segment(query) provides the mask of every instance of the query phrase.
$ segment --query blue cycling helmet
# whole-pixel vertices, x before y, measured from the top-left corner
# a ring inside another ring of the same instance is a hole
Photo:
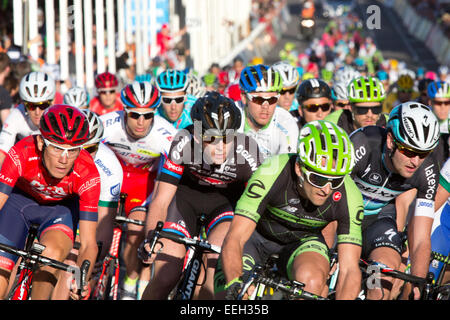
[[[142,83],[143,82],[151,82],[152,76],[150,73],[147,73],[145,74],[136,75],[135,77],[135,81]]]
[[[251,66],[244,68],[241,72],[239,82],[240,89],[244,92],[278,92],[283,89],[283,85],[282,78],[279,72],[272,68],[262,64],[258,64],[260,65]]]
[[[185,72],[177,70],[168,70],[163,72],[158,75],[155,82],[157,87],[160,92],[171,92],[186,91],[187,87],[189,83]]]
[[[433,81],[428,85],[427,92],[430,99],[441,98],[450,98],[450,85],[448,82],[442,81]]]
[[[429,107],[423,104],[414,101],[410,101],[398,105],[390,112],[387,124],[387,128],[393,135],[395,139],[403,145],[417,151],[426,152],[434,149],[439,142],[440,132],[440,126],[437,118]]]

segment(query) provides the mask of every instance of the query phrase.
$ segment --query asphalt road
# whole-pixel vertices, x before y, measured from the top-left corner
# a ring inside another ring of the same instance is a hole
[[[408,33],[405,27],[400,23],[400,19],[394,10],[386,7],[378,1],[370,0],[355,0],[356,5],[354,12],[359,15],[363,23],[366,34],[373,38],[377,46],[382,52],[385,59],[395,59],[405,62],[408,68],[414,70],[418,67],[422,66],[429,70],[436,70],[439,65],[430,50],[420,41]],[[298,18],[301,9],[300,0],[288,0],[288,8],[291,15],[291,20],[286,31],[278,42],[268,53],[264,58],[265,64],[271,64],[279,60],[279,52],[283,49],[286,42],[294,42],[297,46],[296,50],[300,53],[310,46],[308,42],[304,40],[299,40],[297,36],[299,32],[299,22]],[[380,28],[371,30],[366,27],[366,19],[370,16],[367,12],[367,7],[376,4],[380,9]],[[323,17],[319,7],[317,11],[316,27],[316,37],[320,36],[329,20]]]

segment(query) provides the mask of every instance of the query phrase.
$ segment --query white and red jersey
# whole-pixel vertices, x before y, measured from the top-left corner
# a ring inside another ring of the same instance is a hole
[[[39,127],[33,124],[33,123],[27,115],[26,109],[23,104],[19,104],[16,108],[12,109],[3,126],[0,135],[0,152],[6,154],[15,143],[20,140],[30,135],[35,134],[39,134]]]
[[[68,175],[61,179],[57,179],[52,177],[42,163],[41,157],[42,153],[37,147],[37,140],[35,135],[31,135],[21,140],[10,149],[6,158],[0,171],[0,192],[4,193],[9,195],[14,187],[18,188],[23,192],[31,196],[40,204],[47,204],[57,202],[73,196],[79,196],[79,200],[80,220],[97,221],[97,215],[100,192],[100,177],[96,166],[90,154],[83,149],[75,161],[73,168]]]
[[[124,111],[119,111],[106,114],[100,117],[104,126],[104,133],[102,142],[108,145],[114,152],[121,163],[125,171],[148,171],[152,172],[157,171],[161,155],[166,156],[169,152],[172,141],[178,130],[174,126],[162,117],[155,115],[149,133],[144,137],[136,140],[129,136],[126,130],[126,124],[124,118]]]

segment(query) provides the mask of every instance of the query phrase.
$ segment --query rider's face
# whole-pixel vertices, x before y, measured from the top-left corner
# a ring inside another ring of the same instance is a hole
[[[246,96],[248,102],[247,105],[247,111],[250,116],[254,121],[256,125],[262,127],[268,124],[271,120],[275,111],[278,101],[279,100],[274,97],[278,96],[278,92],[253,92]],[[261,100],[261,97],[265,99],[273,98],[273,103],[269,103],[267,100],[260,104]]]
[[[439,120],[440,121],[446,120],[448,118],[450,107],[450,99],[446,98],[436,98],[432,100],[432,105],[433,111]]]
[[[146,136],[150,130],[152,124],[153,118],[145,119],[145,114],[150,112],[150,110],[146,108],[134,108],[129,111],[134,113],[139,116],[137,119],[129,114],[125,113],[126,117],[126,125],[127,131],[133,138],[138,139],[142,138]],[[138,115],[138,113],[142,113],[144,115]]]
[[[168,121],[172,122],[172,123],[179,119],[184,109],[185,95],[185,91],[181,91],[177,92],[165,92],[161,93],[162,101],[161,105],[163,109],[165,115]],[[179,104],[176,100],[180,100]]]
[[[332,192],[331,185],[327,184],[321,188],[316,187],[309,183],[305,176],[304,178],[299,164],[297,162],[295,165],[295,171],[298,177],[303,180],[303,185],[301,189],[304,194],[302,195],[310,201],[316,206],[320,206],[324,204],[327,199],[328,199]]]
[[[295,97],[295,92],[296,86],[293,87],[284,89],[283,89],[280,94],[280,97],[278,103],[279,106],[289,111],[290,107],[291,107]]]
[[[322,120],[329,114],[330,114],[332,110],[331,105],[331,100],[325,97],[319,98],[313,98],[303,101],[301,109],[303,113],[303,116],[306,122],[317,120]]]
[[[211,164],[220,165],[225,162],[228,154],[232,148],[233,144],[232,139],[224,137],[225,138],[217,137],[208,137],[203,140],[203,154],[204,160]]]
[[[99,90],[99,98],[100,102],[103,106],[104,107],[108,109],[114,107],[116,100],[116,91],[114,88],[111,88],[107,89],[103,89]]]
[[[38,136],[38,149],[42,151],[42,156],[47,170],[51,176],[57,179],[61,179],[68,175],[73,166],[75,161],[77,157],[74,157],[66,153],[62,152],[57,152],[54,146],[50,145],[44,148],[44,142],[41,136]],[[62,143],[61,147],[68,148],[73,147]]]
[[[376,125],[381,113],[376,113],[379,111],[381,112],[381,104],[375,104],[372,102],[364,102],[362,103],[358,103],[354,104],[352,108],[353,114],[355,121],[355,128],[358,128],[368,126]],[[370,108],[374,106],[376,108]]]

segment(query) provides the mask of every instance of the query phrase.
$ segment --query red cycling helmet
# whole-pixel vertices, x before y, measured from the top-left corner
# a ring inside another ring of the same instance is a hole
[[[73,146],[80,146],[89,140],[89,123],[87,118],[83,112],[77,108],[68,105],[58,104],[59,105],[54,105],[44,111],[40,120],[40,131],[43,138],[57,144],[67,144]]]
[[[117,77],[113,74],[109,72],[105,72],[97,75],[95,79],[95,85],[97,89],[101,89],[116,88],[118,85],[118,81]]]

